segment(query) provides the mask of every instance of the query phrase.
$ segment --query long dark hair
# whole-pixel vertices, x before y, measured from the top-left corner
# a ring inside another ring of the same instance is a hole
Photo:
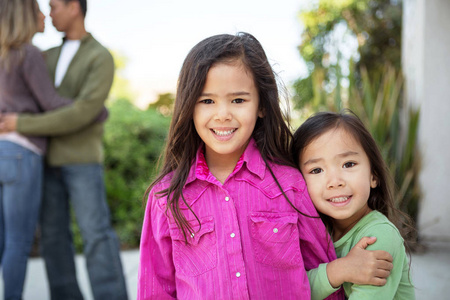
[[[164,154],[164,160],[160,174],[148,188],[146,194],[169,173],[173,172],[173,176],[169,187],[159,192],[161,197],[167,197],[167,207],[172,214],[177,224],[182,230],[186,238],[186,231],[192,234],[192,228],[180,210],[179,203],[180,198],[191,211],[183,196],[182,190],[197,152],[202,142],[194,127],[193,118],[194,107],[203,90],[209,69],[217,63],[233,63],[237,61],[241,62],[253,78],[258,92],[260,109],[264,113],[264,117],[257,120],[252,136],[264,160],[271,171],[268,160],[283,165],[295,166],[289,155],[289,147],[292,137],[289,127],[289,117],[281,111],[278,87],[274,72],[259,41],[250,34],[241,32],[235,35],[223,34],[209,37],[195,45],[188,54],[183,64],[179,75],[174,110]]]
[[[396,225],[406,241],[407,234],[412,228],[412,222],[411,218],[396,207],[394,191],[395,187],[392,177],[375,140],[359,118],[350,110],[346,109],[339,113],[329,112],[323,112],[317,113],[309,118],[298,128],[294,134],[291,149],[292,158],[297,166],[299,166],[299,160],[302,153],[307,146],[314,140],[323,134],[330,130],[340,128],[344,130],[354,138],[361,146],[365,152],[370,162],[371,172],[378,183],[375,188],[371,188],[368,203],[369,208],[376,210],[384,214],[390,221]],[[320,213],[323,221],[329,230],[332,230],[331,219],[327,216]]]

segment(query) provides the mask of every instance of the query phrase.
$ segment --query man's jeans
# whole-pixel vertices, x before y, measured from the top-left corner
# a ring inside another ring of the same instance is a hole
[[[127,293],[120,259],[118,239],[110,223],[110,215],[106,200],[103,172],[103,167],[99,164],[82,164],[78,165],[68,165],[60,167],[47,167],[45,171],[44,192],[41,214],[41,238],[42,254],[45,261],[52,299],[83,299],[76,278],[73,243],[72,239],[70,210],[72,206],[83,240],[86,263],[94,298],[98,300],[111,299],[127,299]]]
[[[22,295],[29,253],[31,248],[38,219],[42,192],[42,175],[43,169],[42,156],[35,153],[17,144],[7,141],[0,141],[0,248],[1,268],[3,273],[4,287],[4,299],[22,299]]]

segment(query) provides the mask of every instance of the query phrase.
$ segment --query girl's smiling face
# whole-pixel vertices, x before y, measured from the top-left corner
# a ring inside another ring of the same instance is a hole
[[[218,162],[234,167],[242,153],[243,153],[250,139],[258,117],[263,117],[259,107],[259,95],[252,74],[248,72],[240,61],[228,63],[219,63],[211,67],[207,74],[206,81],[202,93],[195,106],[193,116],[194,125],[198,134],[205,144],[205,154],[208,164]]]
[[[308,191],[313,202],[318,211],[332,218],[333,226],[339,238],[349,230],[364,216],[371,211],[367,203],[370,193],[370,189],[377,186],[376,180],[372,174],[370,162],[364,150],[354,137],[341,128],[329,130],[315,139],[300,152],[299,166],[307,184]]]

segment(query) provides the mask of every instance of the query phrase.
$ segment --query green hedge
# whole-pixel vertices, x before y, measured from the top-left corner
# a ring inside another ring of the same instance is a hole
[[[144,214],[143,197],[146,189],[157,171],[156,165],[162,151],[171,119],[163,116],[153,109],[149,109],[145,111],[139,110],[128,101],[122,99],[114,102],[110,107],[110,117],[105,126],[105,176],[108,202],[110,206],[112,221],[123,247],[138,247],[142,222]]]
[[[142,223],[145,209],[143,199],[145,191],[157,171],[157,163],[164,145],[170,122],[170,117],[165,117],[152,108],[142,111],[125,99],[114,100],[108,108],[110,113],[109,118],[105,125],[104,143],[105,147],[105,178],[107,193],[107,198],[111,213],[111,219],[123,249],[138,248]],[[77,251],[82,251],[82,243],[78,228],[73,221],[74,238]]]

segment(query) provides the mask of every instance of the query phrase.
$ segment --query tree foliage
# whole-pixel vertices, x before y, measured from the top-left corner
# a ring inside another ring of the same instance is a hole
[[[105,126],[105,178],[107,190],[107,197],[111,212],[112,220],[122,245],[126,247],[138,247],[142,222],[144,213],[143,198],[146,189],[157,172],[157,163],[163,148],[168,130],[170,119],[162,115],[153,109],[142,111],[125,99],[121,99],[114,102],[110,107],[110,118]]]
[[[344,108],[350,108],[361,118],[377,142],[397,187],[395,195],[397,208],[416,219],[420,194],[418,179],[420,164],[420,156],[417,151],[416,140],[418,127],[419,111],[407,107],[403,94],[403,77],[401,69],[401,35],[402,13],[401,1],[387,0],[317,0],[299,14],[304,24],[304,30],[299,50],[308,67],[308,77],[298,79],[294,85],[296,93],[294,100],[297,109],[300,109],[304,117],[316,111],[339,111]],[[415,241],[417,237],[413,234],[407,237]]]
[[[172,112],[175,99],[175,95],[171,93],[163,93],[165,94],[160,94],[157,101],[149,105],[150,110],[151,109],[155,109],[162,114],[162,115],[167,116],[171,115]]]
[[[115,74],[109,97],[111,99],[121,99],[123,98],[130,99],[134,98],[134,94],[131,90],[130,85],[128,80],[124,74],[125,68],[128,62],[128,58],[120,52],[115,51],[111,51],[114,59],[115,69]]]
[[[158,160],[163,149],[169,126],[170,118],[163,116],[152,107],[144,111],[139,109],[126,99],[113,100],[108,107],[110,115],[105,125],[104,143],[105,147],[105,183],[112,224],[119,238],[122,248],[137,248],[139,244],[142,224],[145,208],[144,193],[158,170]],[[74,234],[74,241],[77,251],[81,253],[83,245],[79,229],[73,218],[72,227]]]
[[[308,103],[314,99],[314,92],[312,83],[313,77],[321,77],[324,88],[329,91],[341,85],[339,81],[348,76],[352,70],[356,79],[360,79],[359,69],[364,66],[370,74],[382,72],[386,64],[393,66],[398,70],[401,62],[401,42],[402,4],[400,0],[316,0],[300,12],[300,18],[305,27],[302,36],[302,42],[299,48],[300,53],[306,63],[309,72],[307,77],[299,79],[295,84],[296,94],[295,100],[297,108],[301,103]]]

